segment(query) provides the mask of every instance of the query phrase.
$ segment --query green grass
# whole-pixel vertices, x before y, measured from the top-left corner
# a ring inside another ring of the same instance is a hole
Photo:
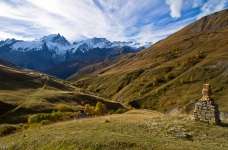
[[[102,98],[93,96],[91,95],[80,93],[76,93],[68,91],[41,90],[43,91],[38,93],[33,93],[24,101],[20,105],[14,106],[15,108],[6,114],[0,116],[0,122],[3,123],[14,123],[27,122],[27,118],[32,114],[44,112],[52,112],[53,110],[57,110],[57,105],[61,103],[63,103],[69,105],[73,110],[78,111],[85,109],[81,102],[84,101],[88,103],[93,106],[95,106],[98,101],[100,101],[105,104],[106,104],[108,110],[113,110],[115,111],[120,108],[124,108],[121,104],[114,102],[109,101]]]
[[[9,68],[8,67],[0,66],[0,77],[2,77],[0,80],[0,98],[0,123],[9,123],[14,124],[27,122],[27,118],[31,115],[37,113],[49,113],[57,109],[57,104],[64,103],[70,106],[74,111],[78,111],[83,110],[84,106],[80,103],[83,101],[87,102],[91,105],[95,106],[98,101],[104,102],[109,110],[116,110],[124,107],[118,103],[111,102],[99,97],[93,95],[89,95],[84,93],[79,93],[77,88],[71,85],[69,82],[65,81],[45,75],[44,77],[40,77],[40,74],[37,72],[30,74],[31,71],[27,71]]]
[[[43,150],[60,149],[64,150],[67,149],[144,149],[206,149],[210,150],[217,149],[226,150],[228,147],[227,140],[228,130],[227,123],[222,126],[218,126],[210,124],[192,121],[187,115],[169,116],[154,111],[142,110],[133,110],[126,113],[118,115],[113,115],[88,119],[75,120],[48,125],[26,130],[7,136],[0,138],[0,144],[6,145],[11,149],[45,149]],[[175,131],[180,131],[185,133],[187,137],[179,137],[172,134]]]

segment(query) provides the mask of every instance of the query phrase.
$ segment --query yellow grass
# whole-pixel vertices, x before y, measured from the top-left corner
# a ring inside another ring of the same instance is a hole
[[[185,115],[173,116],[169,116],[154,111],[142,110],[133,110],[124,114],[99,117],[88,119],[74,120],[40,127],[26,130],[4,137],[0,138],[0,142],[2,145],[6,145],[11,149],[62,149],[107,149],[192,149],[206,149],[210,150],[217,149],[226,150],[228,147],[227,141],[228,129],[226,124],[223,126],[218,126],[189,120],[189,116]],[[173,131],[180,131],[185,133],[187,137],[181,137],[173,135]]]

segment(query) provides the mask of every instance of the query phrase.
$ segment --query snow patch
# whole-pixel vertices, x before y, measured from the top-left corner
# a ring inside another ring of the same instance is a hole
[[[11,46],[12,50],[25,52],[26,51],[37,50],[41,50],[43,45],[44,44],[39,41],[20,41],[22,42],[17,42],[15,43]]]

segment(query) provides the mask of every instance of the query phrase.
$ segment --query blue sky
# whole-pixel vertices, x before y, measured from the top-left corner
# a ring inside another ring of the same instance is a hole
[[[228,7],[228,0],[0,0],[0,40],[4,40],[8,38],[14,38],[24,40],[31,40],[40,38],[46,35],[59,33],[65,37],[71,42],[78,40],[95,37],[104,37],[111,41],[128,41],[130,40],[142,42],[156,42],[179,30],[190,23],[195,21],[200,18],[211,13],[222,10]]]

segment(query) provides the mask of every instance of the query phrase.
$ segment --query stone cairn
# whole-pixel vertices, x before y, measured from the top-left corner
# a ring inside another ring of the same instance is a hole
[[[193,120],[201,121],[215,124],[219,124],[221,123],[221,119],[220,121],[219,116],[218,105],[216,105],[211,97],[210,98],[211,92],[210,85],[208,84],[204,84],[203,87],[202,91],[203,97],[195,104],[195,108],[193,113]]]

